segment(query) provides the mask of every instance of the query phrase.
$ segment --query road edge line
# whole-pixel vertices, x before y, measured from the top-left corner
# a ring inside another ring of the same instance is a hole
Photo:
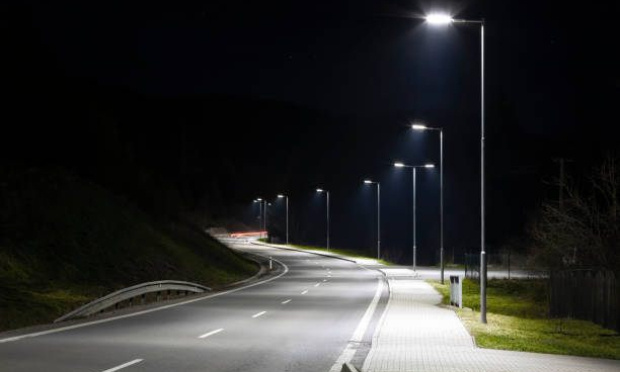
[[[351,361],[357,350],[354,345],[360,342],[363,338],[375,312],[383,291],[383,278],[379,277],[377,279],[377,289],[372,300],[350,339],[342,352],[330,369],[329,372],[340,372],[344,364]]]

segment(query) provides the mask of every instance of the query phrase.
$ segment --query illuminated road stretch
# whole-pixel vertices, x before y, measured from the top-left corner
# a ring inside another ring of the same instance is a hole
[[[60,372],[79,371],[93,372],[176,371],[325,371],[335,368],[337,361],[343,361],[343,354],[361,346],[355,357],[364,358],[364,345],[368,345],[382,305],[372,312],[380,296],[385,295],[380,274],[346,261],[308,254],[271,248],[245,245],[236,247],[272,257],[287,266],[278,276],[268,281],[176,306],[140,314],[29,337],[0,340],[0,371],[56,371]]]

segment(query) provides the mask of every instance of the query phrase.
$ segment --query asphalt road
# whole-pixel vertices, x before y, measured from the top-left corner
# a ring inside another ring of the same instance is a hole
[[[359,334],[365,322],[361,321],[380,288],[381,275],[346,261],[291,251],[255,246],[242,246],[241,248],[276,259],[286,265],[288,271],[276,278],[264,283],[165,309],[48,334],[5,342],[0,341],[0,371],[59,371],[109,372],[166,371],[270,371],[329,371],[355,333]],[[372,334],[373,320],[364,334],[366,339]],[[378,308],[374,316],[375,320],[380,312]]]

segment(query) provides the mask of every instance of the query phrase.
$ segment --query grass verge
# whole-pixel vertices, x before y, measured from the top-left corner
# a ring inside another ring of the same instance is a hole
[[[487,292],[487,324],[482,324],[479,320],[479,286],[477,282],[465,279],[463,289],[464,309],[457,309],[457,313],[468,330],[474,336],[478,346],[485,348],[605,358],[620,359],[620,335],[616,332],[601,327],[591,322],[572,319],[551,319],[547,317],[548,310],[548,289],[544,279],[513,280],[501,279],[493,279],[488,281]],[[442,285],[437,280],[428,282],[443,295],[443,304],[449,304],[449,284]]]
[[[344,256],[349,258],[356,259],[356,258],[361,259],[375,260],[379,263],[388,266],[394,264],[391,262],[383,259],[377,260],[373,257],[371,253],[363,251],[359,251],[350,249],[330,248],[329,250],[323,247],[289,244],[291,246],[295,248],[306,250],[313,250],[322,252],[326,253],[330,253]]]

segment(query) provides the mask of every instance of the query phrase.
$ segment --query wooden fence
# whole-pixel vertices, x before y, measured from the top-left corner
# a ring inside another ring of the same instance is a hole
[[[569,271],[560,271],[552,272],[550,278],[550,317],[568,317],[591,321],[606,328],[620,331],[620,276],[611,271],[595,270],[573,270]]]

